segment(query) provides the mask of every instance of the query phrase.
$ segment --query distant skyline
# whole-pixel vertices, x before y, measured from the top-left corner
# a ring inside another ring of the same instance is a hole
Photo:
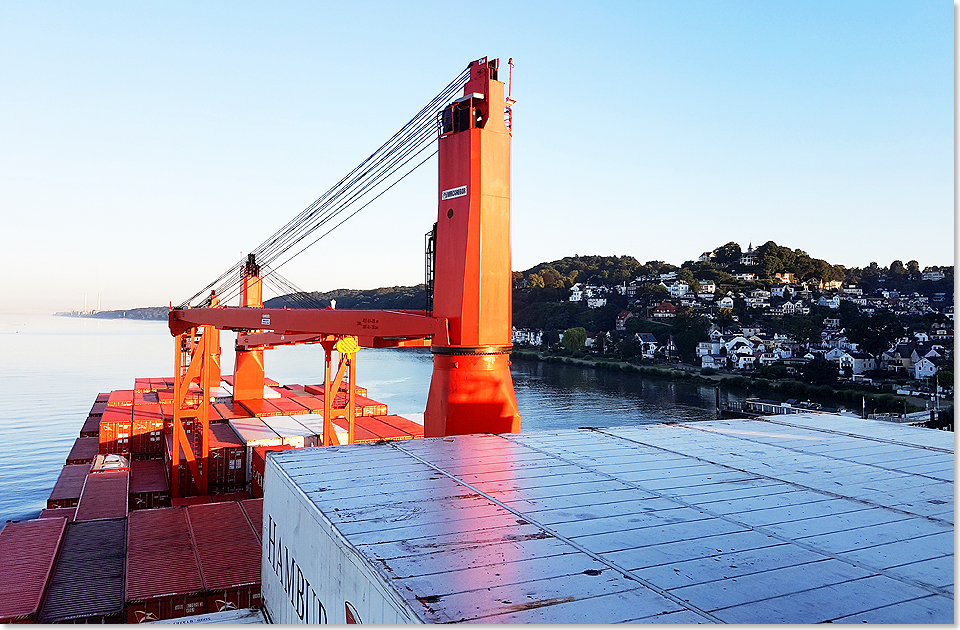
[[[921,266],[954,264],[954,4],[946,2],[690,2],[610,2],[593,6],[572,2],[488,3],[469,10],[442,3],[208,2],[3,2],[0,8],[0,198],[7,269],[0,312],[47,312],[78,309],[100,296],[105,310],[178,303],[197,291],[307,206],[388,138],[474,58],[514,58],[513,269],[521,270],[569,255],[624,255],[679,264],[730,241],[757,246],[770,240],[848,268],[916,259]],[[281,271],[305,291],[405,285],[423,282],[423,236],[436,219],[436,159]]]

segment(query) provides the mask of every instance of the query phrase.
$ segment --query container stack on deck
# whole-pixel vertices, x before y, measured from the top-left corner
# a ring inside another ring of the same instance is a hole
[[[209,496],[201,497],[183,456],[177,471],[172,467],[173,378],[137,378],[133,388],[99,393],[83,423],[39,519],[7,524],[0,532],[0,622],[83,622],[134,623],[163,620],[261,606],[262,477],[268,452],[323,445],[323,386],[283,385],[265,378],[264,400],[233,401],[231,376],[212,392],[209,437]],[[367,397],[367,390],[357,386],[356,441],[397,440],[423,436],[423,425],[399,416],[387,416],[387,406]],[[340,417],[333,422],[340,444],[347,441],[348,423]],[[170,480],[176,473],[181,496],[171,508]],[[344,388],[337,395],[335,406],[347,403]],[[195,386],[189,395],[198,403],[203,395]],[[195,429],[188,421],[187,433]]]

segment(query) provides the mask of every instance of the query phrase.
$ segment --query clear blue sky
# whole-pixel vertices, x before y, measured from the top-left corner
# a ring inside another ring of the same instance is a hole
[[[382,143],[475,57],[514,57],[513,266],[517,270],[572,254],[628,255],[680,264],[729,241],[757,245],[770,239],[846,267],[915,259],[923,266],[954,264],[954,5],[948,2],[513,2],[505,3],[287,2],[7,2],[0,3],[0,203],[7,267],[0,311],[76,309],[102,293],[103,309],[178,303],[199,289],[295,215]],[[423,235],[436,219],[436,167],[434,161],[282,271],[303,289],[364,288],[422,282]]]

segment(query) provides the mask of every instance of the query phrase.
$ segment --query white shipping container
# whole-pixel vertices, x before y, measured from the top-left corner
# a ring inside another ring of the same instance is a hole
[[[222,382],[220,386],[214,386],[210,388],[210,403],[221,403],[232,402],[232,389],[227,389]],[[196,383],[190,383],[188,389],[191,394],[200,395],[202,394],[202,388]]]
[[[302,425],[309,431],[314,434],[317,446],[323,445],[324,420],[322,414],[297,414],[299,415],[289,417]],[[349,435],[348,431],[334,424],[334,428],[340,444],[347,444]]]
[[[263,399],[276,399],[282,397],[280,393],[276,390],[268,386],[264,386],[264,390]]]
[[[270,417],[262,417],[261,420],[278,434],[283,440],[283,444],[289,445],[295,448],[312,447],[317,446],[317,438],[315,433],[305,427],[294,419],[293,416],[272,416]]]
[[[149,622],[145,623],[158,624],[188,625],[195,624],[266,624],[267,622],[262,612],[256,609],[245,608],[224,611]]]
[[[231,391],[222,386],[219,386],[211,388],[211,403],[227,403],[232,402],[233,399]]]
[[[245,479],[248,484],[251,480],[253,447],[260,446],[275,446],[284,444],[282,438],[259,418],[231,419],[228,423],[237,435],[246,445],[246,462]]]
[[[496,435],[470,435],[275,452],[267,459],[264,484],[262,590],[268,616],[276,623],[408,623],[412,622],[545,623],[951,623],[954,607],[953,584],[953,433],[831,415],[795,414],[784,420],[727,420]],[[877,457],[885,463],[883,491],[877,489]]]

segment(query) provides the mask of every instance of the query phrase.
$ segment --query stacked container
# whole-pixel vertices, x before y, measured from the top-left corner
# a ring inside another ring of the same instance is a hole
[[[210,433],[208,441],[209,457],[209,482],[212,492],[231,492],[244,489],[246,485],[246,445],[227,424],[210,424],[209,429]]]
[[[309,410],[305,407],[299,404],[295,398],[289,397],[282,397],[271,401],[271,404],[277,408],[285,415],[291,415],[306,414]]]
[[[267,417],[261,418],[264,424],[270,428],[280,436],[283,444],[287,444],[295,448],[314,447],[322,444],[322,436],[318,445],[316,434],[298,421],[299,415],[297,416],[283,416]]]
[[[265,399],[250,399],[248,400],[241,400],[235,401],[253,416],[258,417],[283,415],[283,411],[270,401]]]
[[[424,430],[422,422],[417,422],[401,415],[388,415],[386,416],[373,416],[371,419],[385,424],[411,438],[420,438],[424,437]],[[406,439],[403,436],[396,439]]]
[[[268,452],[286,450],[293,448],[291,445],[287,444],[272,446],[255,446],[252,450],[251,477],[251,493],[254,498],[263,498],[263,489],[266,455]]]
[[[78,437],[66,459],[66,464],[71,465],[91,463],[96,455],[100,452],[99,437]]]
[[[242,508],[251,524],[255,534],[259,540],[262,540],[263,522],[263,498],[251,498],[240,502]]]
[[[130,511],[163,507],[170,505],[170,496],[169,483],[166,473],[166,468],[162,460],[133,460],[131,464],[130,486],[129,493],[129,507]]]
[[[208,593],[207,600],[207,612],[216,612],[228,609],[258,607],[261,601],[260,574],[261,550],[259,541],[239,503],[235,502],[223,502],[188,506],[187,512],[205,589]]]
[[[99,438],[99,423],[102,416],[102,412],[95,415],[88,415],[83,424],[80,431],[80,437],[90,437]]]
[[[42,599],[51,575],[57,553],[67,522],[66,518],[42,518],[38,520],[19,522],[8,522],[0,533],[0,624],[36,622]]]
[[[204,613],[206,608],[203,583],[187,520],[186,507],[136,511],[130,514],[128,521],[128,549],[126,565],[125,613],[127,624],[176,618]]]
[[[165,437],[164,461],[165,471],[169,471],[170,486],[172,489],[173,483],[172,475],[177,475],[178,483],[178,491],[181,496],[197,495],[198,488],[190,471],[189,465],[186,460],[182,447],[180,451],[179,465],[177,470],[173,470],[173,436],[168,433]]]
[[[160,404],[156,402],[134,406],[132,417],[131,451],[134,457],[141,459],[158,458],[162,457],[163,442],[162,437],[164,426],[164,418]]]
[[[246,459],[245,480],[251,480],[252,448],[256,446],[277,446],[282,444],[283,440],[259,418],[229,420],[229,424],[246,448]]]
[[[88,622],[93,623],[121,623],[123,618],[124,592],[124,576],[126,548],[126,518],[68,523],[61,546],[38,617],[40,623]]]
[[[317,446],[323,445],[324,422],[322,410],[318,413],[297,416],[296,421],[301,424],[315,434]],[[333,428],[337,436],[339,444],[347,444],[349,432],[333,423]]]
[[[54,518],[64,518],[69,522],[73,522],[76,510],[74,506],[69,508],[49,508],[41,510],[39,518],[41,519]]]
[[[104,412],[99,424],[99,453],[104,454],[130,453],[130,437],[132,429],[133,405],[123,406],[119,405],[113,406],[108,405]]]
[[[106,403],[108,408],[116,406],[127,407],[133,406],[134,399],[136,392],[133,390],[115,390],[109,393]]]
[[[318,394],[322,396],[324,393],[324,389],[322,384],[317,384],[313,385],[307,385],[300,388],[304,391],[310,394]],[[354,388],[356,395],[367,396],[368,392],[367,388],[356,386]],[[348,392],[349,384],[347,383],[341,383],[339,390],[341,392]],[[293,388],[293,386],[289,386],[288,387]]]
[[[234,419],[242,419],[252,417],[250,413],[239,404],[232,402],[226,402],[222,403],[217,403],[213,405],[213,409],[223,421],[228,421]],[[211,414],[210,422],[214,422],[213,414]]]
[[[121,518],[126,517],[128,512],[129,492],[129,470],[116,471],[92,472],[86,476],[83,488],[78,501],[75,522],[85,521]]]
[[[47,501],[47,509],[77,507],[77,505],[87,476],[91,468],[91,464],[80,464],[78,465],[67,465],[62,468],[61,472]]]

